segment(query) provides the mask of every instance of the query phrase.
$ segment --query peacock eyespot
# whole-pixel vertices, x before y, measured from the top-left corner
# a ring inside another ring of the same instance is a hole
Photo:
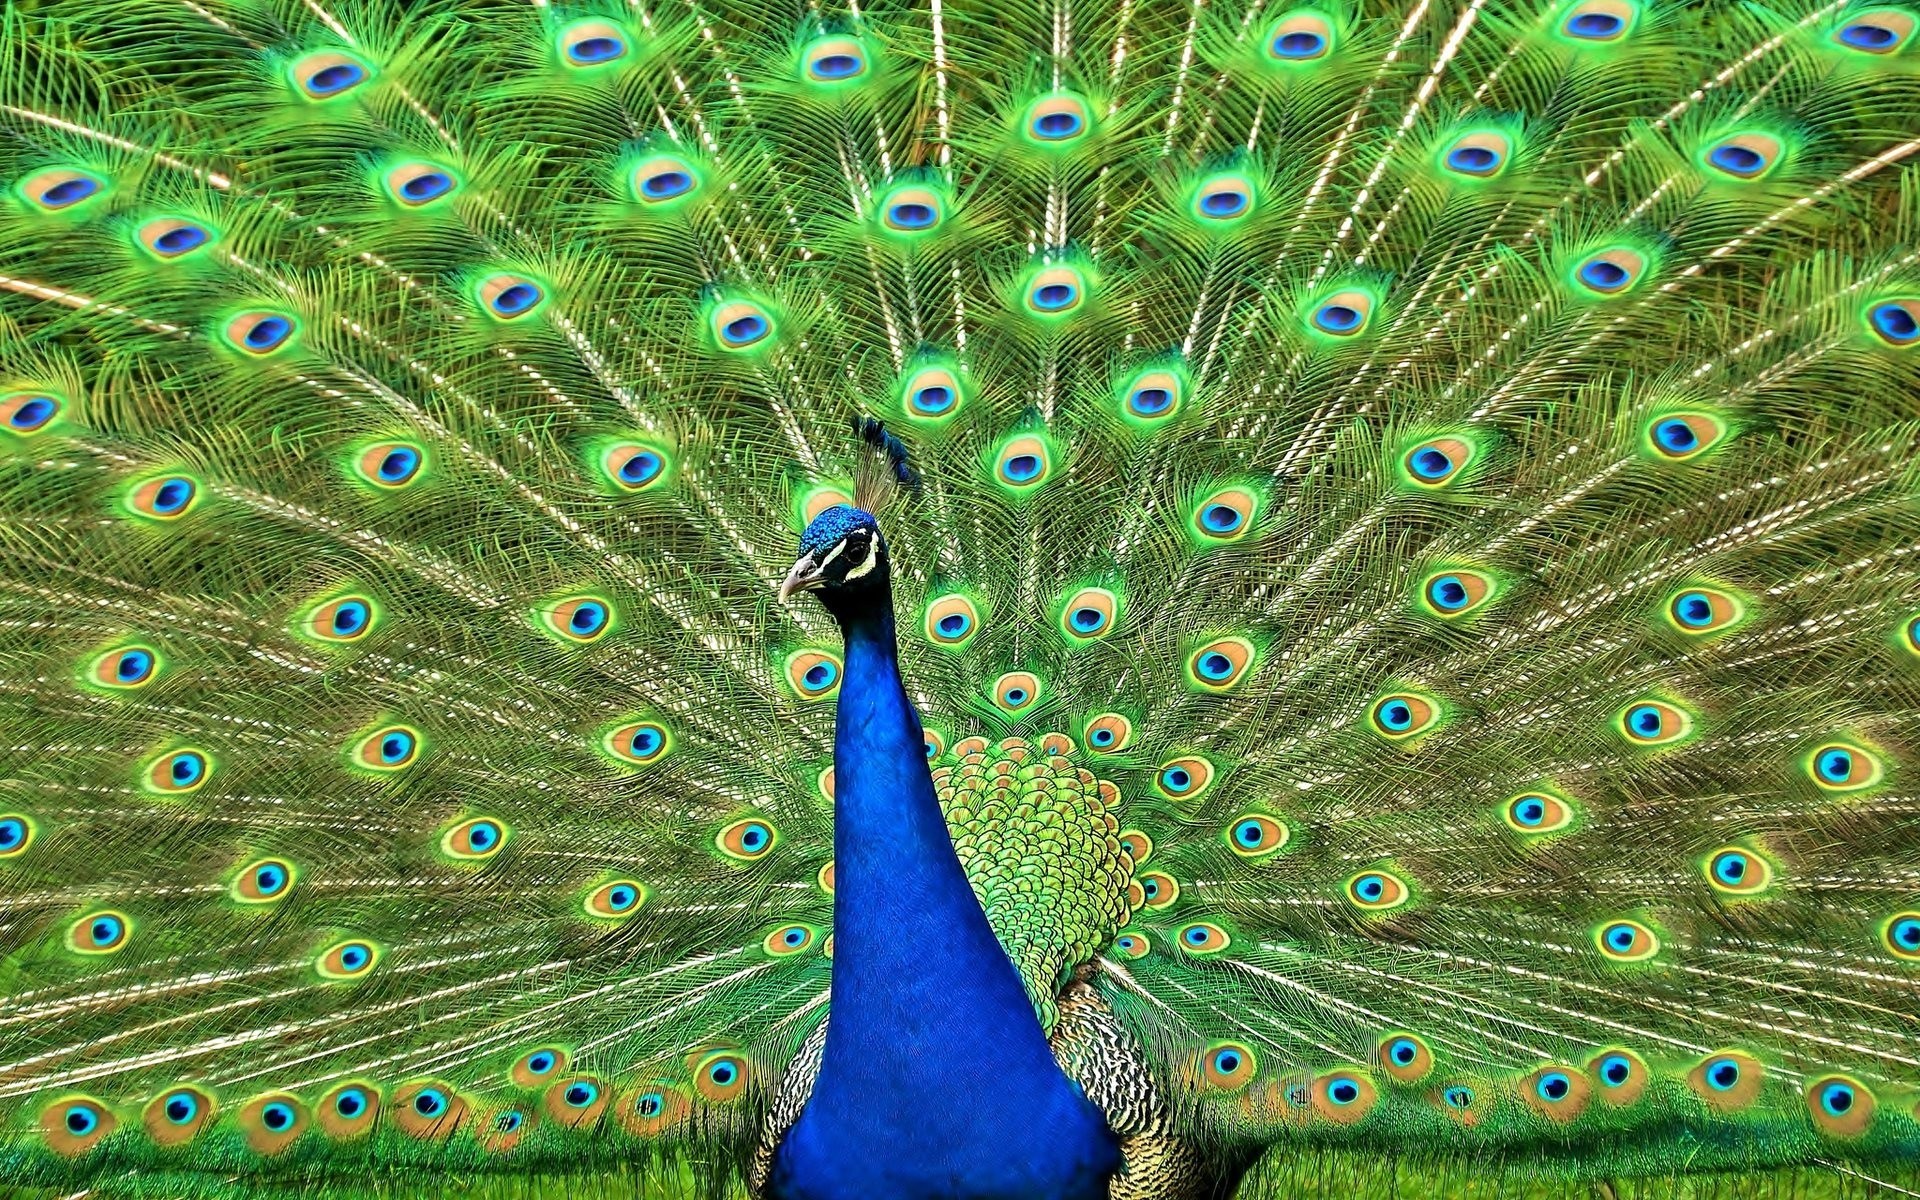
[[[1244,858],[1261,858],[1283,849],[1290,839],[1290,832],[1286,824],[1266,814],[1250,813],[1240,817],[1225,828],[1226,841],[1233,853]]]
[[[1349,289],[1327,296],[1311,306],[1309,320],[1311,327],[1321,334],[1338,339],[1355,338],[1366,332],[1372,317],[1375,301],[1372,295],[1364,291]]]
[[[1379,1060],[1382,1069],[1395,1081],[1403,1083],[1417,1083],[1432,1071],[1434,1063],[1432,1052],[1424,1040],[1412,1034],[1400,1033],[1384,1038],[1379,1045]]]
[[[1457,1110],[1471,1109],[1476,1101],[1476,1094],[1472,1088],[1462,1085],[1452,1085],[1445,1088],[1441,1093],[1442,1102],[1449,1108]]]
[[[1575,816],[1573,806],[1563,798],[1544,791],[1530,791],[1513,797],[1500,807],[1500,815],[1505,824],[1516,833],[1528,836],[1542,835],[1561,831],[1571,826]]]
[[[134,486],[127,500],[130,510],[136,515],[158,521],[171,521],[182,517],[196,507],[200,496],[200,486],[192,476],[178,474],[149,479]]]
[[[350,939],[332,945],[322,952],[316,963],[316,970],[325,979],[336,982],[353,980],[363,977],[373,970],[382,955],[380,949],[372,942],[356,939]]]
[[[1756,894],[1767,889],[1773,881],[1773,867],[1764,857],[1740,847],[1728,847],[1716,851],[1705,859],[1704,873],[1709,884],[1716,892],[1735,896]]]
[[[0,814],[0,859],[14,858],[25,853],[33,843],[37,832],[36,824],[26,815],[18,813]]]
[[[1230,936],[1217,925],[1202,922],[1188,925],[1180,930],[1177,941],[1183,950],[1190,954],[1205,955],[1217,953],[1229,947],[1231,943]]]
[[[1025,304],[1031,313],[1042,317],[1057,318],[1071,313],[1082,306],[1088,295],[1088,282],[1084,274],[1076,268],[1068,266],[1054,266],[1035,271],[1028,280],[1024,292]]]
[[[1068,595],[1061,603],[1059,620],[1062,631],[1066,634],[1070,644],[1080,644],[1108,636],[1116,627],[1120,610],[1120,600],[1115,592],[1103,587],[1084,587]]]
[[[1727,1051],[1708,1057],[1688,1072],[1687,1082],[1694,1092],[1712,1108],[1720,1112],[1735,1111],[1745,1108],[1758,1098],[1764,1079],[1765,1070],[1761,1063],[1747,1054],[1736,1051]]]
[[[1299,66],[1311,64],[1327,58],[1333,52],[1336,42],[1336,30],[1327,18],[1315,11],[1300,9],[1284,13],[1267,29],[1264,44],[1267,59],[1276,66]]]
[[[463,861],[480,861],[493,857],[506,845],[511,835],[511,828],[497,819],[483,817],[464,821],[448,829],[442,836],[440,842],[441,852],[452,859]]]
[[[0,423],[8,432],[23,436],[38,433],[51,424],[64,408],[64,397],[42,390],[29,390],[0,395]]]
[[[1430,490],[1444,488],[1459,482],[1476,453],[1474,444],[1462,437],[1444,436],[1425,440],[1410,447],[1400,457],[1401,480],[1419,489]]]
[[[1513,142],[1506,134],[1491,130],[1481,130],[1461,134],[1443,146],[1439,156],[1439,164],[1445,172],[1469,182],[1495,179],[1504,173],[1512,158]]]
[[[213,243],[217,234],[211,227],[197,220],[177,217],[158,217],[142,223],[134,232],[136,244],[153,256],[164,261],[177,260],[201,250]]]
[[[1693,716],[1674,705],[1658,699],[1647,699],[1632,704],[1621,710],[1615,726],[1630,743],[1647,747],[1670,745],[1688,738],[1694,727]]]
[[[1345,885],[1344,894],[1352,905],[1366,912],[1383,912],[1400,907],[1411,900],[1412,892],[1404,880],[1394,873],[1383,870],[1373,870],[1360,873],[1350,878]]]
[[[1104,713],[1091,718],[1086,725],[1084,733],[1085,741],[1092,750],[1103,753],[1115,753],[1123,750],[1130,744],[1133,730],[1131,720],[1121,713]]]
[[[1886,922],[1882,931],[1882,940],[1887,950],[1897,958],[1910,962],[1920,963],[1920,912],[1904,912],[1896,915]]]
[[[1201,1054],[1201,1078],[1208,1086],[1225,1091],[1236,1091],[1242,1089],[1253,1080],[1258,1071],[1258,1060],[1254,1051],[1246,1045],[1235,1042],[1220,1042],[1211,1046]]]
[[[934,231],[945,217],[946,205],[943,196],[930,187],[909,185],[895,188],[881,200],[878,209],[883,227],[894,234],[910,237]]]
[[[594,68],[617,64],[629,55],[630,49],[625,31],[608,21],[590,20],[570,24],[560,34],[558,40],[559,57],[567,66],[575,68]]]
[[[744,1092],[748,1074],[746,1060],[730,1052],[722,1052],[705,1057],[694,1066],[693,1077],[696,1090],[705,1098],[713,1102],[725,1103],[738,1099]]]
[[[1805,760],[1806,772],[1818,788],[1831,792],[1851,792],[1873,787],[1882,781],[1885,773],[1883,764],[1876,754],[1862,746],[1851,742],[1835,741],[1818,746]]]
[[[1180,897],[1180,886],[1172,877],[1161,872],[1147,872],[1136,877],[1140,886],[1145,907],[1152,909],[1163,909],[1170,906]]]
[[[1664,614],[1673,628],[1692,637],[1723,632],[1745,616],[1745,603],[1738,597],[1717,588],[1697,586],[1678,590],[1670,596],[1664,608]]]
[[[1497,579],[1486,573],[1462,567],[1432,572],[1418,583],[1417,598],[1426,613],[1446,619],[1461,617],[1476,611],[1493,598],[1498,588]]]
[[[1091,130],[1093,117],[1090,108],[1082,98],[1068,93],[1057,93],[1036,99],[1026,110],[1024,126],[1030,138],[1044,146],[1061,146],[1072,144]]]
[[[531,317],[542,309],[549,297],[542,284],[528,276],[514,272],[505,271],[484,275],[474,286],[474,297],[484,315],[500,322],[516,322]]]
[[[737,861],[748,862],[759,860],[771,851],[778,841],[775,827],[768,822],[757,818],[749,818],[736,821],[724,827],[716,836],[716,843],[722,854]]]
[[[351,93],[369,81],[374,76],[371,67],[358,57],[340,50],[310,53],[293,61],[289,69],[289,77],[298,94],[310,101],[322,102],[339,99]]]
[[[636,911],[646,898],[646,889],[640,884],[632,880],[620,879],[599,885],[589,893],[583,902],[584,911],[591,917],[610,920],[624,919]]]
[[[1439,703],[1431,697],[1412,692],[1396,692],[1381,697],[1369,708],[1368,721],[1370,729],[1379,736],[1395,742],[1409,741],[1433,730],[1441,721],[1443,710]]]
[[[1896,8],[1883,8],[1848,14],[1834,30],[1831,40],[1847,51],[1877,57],[1894,55],[1905,48],[1919,22],[1912,12]]]
[[[1149,952],[1150,944],[1146,935],[1136,931],[1126,931],[1116,937],[1113,944],[1115,953],[1124,960],[1136,960],[1143,957]]]
[[[1587,1070],[1598,1085],[1598,1096],[1605,1103],[1617,1106],[1631,1105],[1639,1100],[1648,1085],[1650,1074],[1646,1065],[1637,1055],[1625,1050],[1613,1049],[1599,1054],[1588,1063]]]
[[[298,319],[288,312],[251,310],[230,318],[221,329],[226,345],[249,357],[267,357],[292,346],[301,327]]]
[[[1635,920],[1619,920],[1599,926],[1594,933],[1595,944],[1603,956],[1616,962],[1639,962],[1652,958],[1660,949],[1660,940],[1651,929]]]
[[[811,926],[803,924],[793,924],[773,930],[762,940],[762,948],[770,955],[781,957],[800,953],[814,944],[818,936],[817,931]]]
[[[323,602],[308,613],[301,625],[301,632],[325,642],[343,643],[359,640],[374,628],[378,621],[379,613],[371,600],[358,596],[347,596]]]
[[[540,626],[548,632],[564,641],[579,644],[589,644],[599,639],[613,628],[615,623],[615,610],[610,600],[596,595],[581,595],[561,599],[536,611],[535,616]]]
[[[817,39],[808,45],[803,52],[804,74],[813,83],[833,86],[851,83],[860,79],[869,72],[868,54],[858,39],[842,36],[830,36]]]
[[[162,795],[183,795],[197,790],[207,782],[213,771],[213,762],[204,751],[191,748],[183,748],[164,753],[150,762],[142,776],[143,786],[150,792]]]
[[[350,749],[350,761],[355,768],[382,773],[400,771],[414,764],[421,754],[423,743],[419,731],[411,727],[397,724],[379,728],[357,740]]]
[[[138,645],[116,647],[96,655],[86,667],[83,678],[89,684],[117,691],[138,689],[154,681],[161,671],[162,662],[157,652],[150,647]]]
[[[580,1129],[590,1128],[601,1116],[605,1107],[606,1089],[598,1079],[586,1076],[578,1076],[556,1082],[545,1092],[545,1109],[551,1118],[564,1127]]]
[[[1647,442],[1656,458],[1677,462],[1690,460],[1706,452],[1723,439],[1728,429],[1724,422],[1710,413],[1668,413],[1649,422],[1646,428]]]
[[[148,1135],[158,1145],[170,1147],[182,1145],[190,1141],[210,1123],[217,1110],[217,1105],[212,1095],[194,1087],[177,1087],[169,1090],[154,1098],[146,1107],[143,1114],[143,1124]]]
[[[1158,424],[1175,415],[1181,406],[1187,389],[1184,373],[1163,369],[1150,369],[1139,373],[1126,382],[1119,390],[1121,412],[1124,417],[1138,425]]]
[[[1767,133],[1746,132],[1733,134],[1715,141],[1705,148],[1703,159],[1708,168],[1721,177],[1739,181],[1763,179],[1781,162],[1785,154],[1785,144],[1777,137]]]
[[[1014,714],[1022,712],[1034,706],[1042,695],[1042,686],[1038,676],[1030,672],[1017,671],[1004,674],[995,681],[991,693],[994,704],[1005,713]]]
[[[1522,1097],[1534,1111],[1554,1121],[1563,1122],[1576,1118],[1584,1111],[1590,1096],[1590,1082],[1576,1069],[1555,1065],[1548,1065],[1535,1070],[1522,1083]]]
[[[1343,1070],[1320,1076],[1314,1082],[1304,1101],[1310,1102],[1316,1115],[1325,1120],[1344,1125],[1359,1122],[1370,1112],[1379,1097],[1371,1081],[1363,1075]]]
[[[598,456],[599,469],[618,493],[629,494],[644,491],[667,479],[670,457],[664,449],[638,442],[622,441],[606,447]]]
[[[114,953],[124,948],[130,939],[133,928],[131,921],[122,913],[104,910],[83,915],[69,927],[67,938],[68,947],[78,953],[88,955],[102,955]]]
[[[741,352],[769,346],[776,330],[772,313],[759,303],[746,300],[734,300],[717,304],[712,308],[709,318],[709,326],[719,348],[726,352]]]
[[[1805,1097],[1810,1115],[1821,1133],[1838,1138],[1856,1138],[1866,1133],[1872,1124],[1877,1102],[1873,1091],[1857,1080],[1842,1075],[1830,1075],[1811,1081],[1807,1086]]]
[[[393,491],[402,489],[422,478],[427,459],[425,449],[416,443],[401,441],[382,441],[365,447],[354,454],[350,462],[352,475],[381,491]]]
[[[428,162],[406,162],[389,168],[381,180],[389,198],[403,208],[420,209],[450,197],[458,190],[459,182],[457,176],[448,168]]]
[[[789,684],[798,698],[804,701],[818,701],[834,695],[840,686],[842,671],[841,662],[837,655],[825,650],[804,649],[789,653],[785,665],[785,674]]]
[[[959,649],[968,644],[981,628],[981,620],[978,606],[968,597],[957,592],[932,599],[927,606],[923,622],[923,628],[928,640],[939,646],[949,649]]]
[[[1620,41],[1629,33],[1638,17],[1638,10],[1631,0],[1582,0],[1569,6],[1557,26],[1562,35],[1576,43],[1603,44]]]
[[[1884,345],[1903,349],[1920,343],[1920,298],[1893,298],[1879,301],[1870,306],[1864,314],[1866,327],[1870,333]]]
[[[631,166],[627,176],[627,186],[631,196],[643,210],[670,211],[680,207],[676,202],[694,195],[703,183],[703,177],[688,160],[673,154],[656,154]]]
[[[285,859],[269,858],[251,863],[241,869],[234,878],[230,893],[236,901],[248,904],[265,904],[285,899],[291,892],[296,876],[295,868]]]
[[[106,177],[92,171],[75,167],[62,167],[43,170],[28,176],[16,185],[16,194],[45,213],[78,213],[108,193],[109,185]]]
[[[1154,785],[1161,794],[1172,799],[1186,801],[1197,799],[1213,781],[1215,771],[1211,761],[1197,755],[1186,755],[1168,761],[1162,764],[1155,778]]]
[[[1190,526],[1203,542],[1217,543],[1238,540],[1250,529],[1258,510],[1257,496],[1247,488],[1229,487],[1207,496],[1191,511]]]
[[[1579,290],[1596,299],[1622,295],[1632,290],[1642,282],[1648,271],[1649,261],[1646,255],[1630,247],[1613,247],[1590,254],[1576,263],[1572,273],[1574,282]]]
[[[240,1122],[250,1147],[259,1153],[271,1155],[281,1152],[305,1130],[305,1112],[296,1097],[282,1093],[257,1098],[247,1105],[240,1114]]]

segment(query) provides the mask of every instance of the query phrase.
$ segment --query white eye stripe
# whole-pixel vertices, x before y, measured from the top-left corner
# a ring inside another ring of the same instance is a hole
[[[828,565],[848,547],[848,539],[843,538],[834,547],[816,566],[819,571],[823,572]]]
[[[851,581],[859,578],[872,571],[877,563],[878,554],[868,554],[861,563],[849,571],[844,577],[844,581]]]

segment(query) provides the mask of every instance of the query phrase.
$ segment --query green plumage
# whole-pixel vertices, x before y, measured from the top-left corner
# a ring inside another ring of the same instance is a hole
[[[879,416],[909,445],[923,488],[885,515],[908,693],[923,717],[960,855],[1047,1022],[1063,985],[1084,979],[1140,1048],[1169,1129],[1221,1161],[1337,1146],[1580,1179],[1817,1164],[1909,1179],[1920,1156],[1920,457],[1920,12],[1899,5],[1534,3],[768,5],[69,0],[10,7],[0,32],[0,1050],[0,1176],[66,1193],[113,1178],[134,1191],[395,1170],[742,1175],[830,981],[833,705],[841,642],[821,609],[774,600],[805,522],[855,493],[850,416]]]

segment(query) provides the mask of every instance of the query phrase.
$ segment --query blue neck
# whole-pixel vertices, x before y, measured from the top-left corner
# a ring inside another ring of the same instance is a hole
[[[834,952],[829,1030],[820,1074],[801,1119],[784,1143],[776,1164],[777,1196],[1006,1195],[1102,1196],[1115,1156],[1103,1120],[1057,1066],[1016,970],[995,937],[955,854],[930,776],[920,722],[900,680],[890,595],[881,587],[876,602],[841,610],[847,652],[836,725]]]

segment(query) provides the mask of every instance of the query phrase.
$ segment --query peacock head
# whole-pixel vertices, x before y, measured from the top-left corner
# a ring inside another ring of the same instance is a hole
[[[866,603],[885,602],[889,579],[886,544],[873,514],[850,505],[836,505],[821,512],[808,526],[801,537],[801,555],[781,585],[778,594],[783,601],[802,591],[819,591],[821,602],[837,615]]]

